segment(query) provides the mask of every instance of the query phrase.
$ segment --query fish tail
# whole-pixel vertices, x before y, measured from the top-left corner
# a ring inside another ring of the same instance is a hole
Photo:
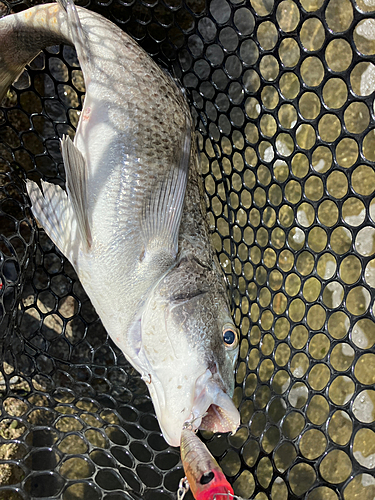
[[[24,66],[22,63],[17,64],[17,61],[6,61],[4,57],[2,57],[0,48],[0,103],[7,93],[9,87],[19,76],[22,73]],[[0,47],[2,44],[2,37],[0,31]]]
[[[32,61],[44,47],[63,43],[74,44],[70,31],[66,13],[57,3],[49,4],[39,5],[19,13],[6,16],[0,19],[0,101],[4,98],[10,85],[18,78],[23,71],[26,65]]]

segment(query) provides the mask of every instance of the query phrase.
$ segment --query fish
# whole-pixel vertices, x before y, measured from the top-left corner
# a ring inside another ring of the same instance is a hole
[[[75,46],[86,87],[84,103],[73,141],[68,135],[61,138],[61,149],[66,177],[66,189],[42,179],[38,182],[27,180],[27,188],[34,217],[64,256],[70,261],[110,337],[146,383],[163,436],[171,446],[179,447],[183,424],[190,420],[194,427],[215,432],[235,432],[240,423],[239,412],[232,400],[234,388],[234,370],[239,348],[239,332],[232,319],[226,280],[211,242],[193,122],[186,99],[175,81],[154,62],[138,44],[118,27],[100,15],[75,5],[72,0],[60,0],[56,3],[39,5],[0,19],[0,100],[5,96],[9,85],[17,79],[29,62],[45,47],[63,43]]]
[[[182,428],[181,439],[181,460],[186,476],[187,483],[190,490],[196,500],[218,500],[228,498],[233,498],[234,493],[232,487],[226,478],[222,470],[215,459],[189,425]]]

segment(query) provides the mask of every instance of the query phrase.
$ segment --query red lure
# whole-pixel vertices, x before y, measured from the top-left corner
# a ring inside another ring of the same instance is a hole
[[[227,495],[228,493],[233,495],[233,490],[218,464],[207,448],[191,429],[183,429],[181,437],[181,458],[184,469],[192,494],[196,500],[213,500],[215,495],[222,494]]]

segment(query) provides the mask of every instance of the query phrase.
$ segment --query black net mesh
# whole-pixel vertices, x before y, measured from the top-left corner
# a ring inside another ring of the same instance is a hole
[[[176,74],[186,89],[196,121],[213,241],[232,287],[234,318],[242,333],[234,399],[241,412],[241,427],[233,437],[201,435],[233,485],[236,494],[246,498],[281,500],[304,497],[310,500],[372,500],[375,495],[375,352],[374,294],[375,282],[375,169],[374,93],[375,89],[375,4],[373,0],[250,0],[164,0],[115,0],[88,2],[79,4],[101,13],[127,31],[162,65]],[[0,111],[0,333],[1,337],[0,392],[0,500],[41,498],[105,500],[135,499],[158,500],[174,499],[182,472],[178,450],[170,448],[162,438],[144,383],[109,339],[72,268],[32,219],[23,179],[40,179],[64,184],[64,173],[58,139],[77,125],[85,86],[73,48],[55,47],[42,52],[8,93]],[[27,1],[0,2],[1,16],[30,7]]]

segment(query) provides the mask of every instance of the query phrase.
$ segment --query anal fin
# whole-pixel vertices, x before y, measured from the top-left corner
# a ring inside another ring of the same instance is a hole
[[[87,212],[87,169],[86,162],[83,156],[68,136],[64,136],[61,141],[62,153],[66,174],[66,184],[68,193],[72,203],[78,226],[82,239],[83,249],[87,251],[90,247],[92,243],[92,237]]]
[[[43,181],[41,181],[43,193],[37,184],[31,180],[27,180],[27,189],[32,206],[32,211],[35,217],[40,224],[54,243],[67,258],[71,261],[71,251],[72,247],[71,243],[74,239],[73,230],[76,225],[73,211],[70,202],[66,193],[60,186]]]
[[[86,34],[83,29],[76,6],[75,5],[74,0],[57,0],[57,2],[65,11],[67,15],[69,21],[72,39],[75,47],[80,64],[83,70],[89,63],[89,45]],[[86,87],[88,82],[87,79],[88,75],[86,73],[85,78]]]

